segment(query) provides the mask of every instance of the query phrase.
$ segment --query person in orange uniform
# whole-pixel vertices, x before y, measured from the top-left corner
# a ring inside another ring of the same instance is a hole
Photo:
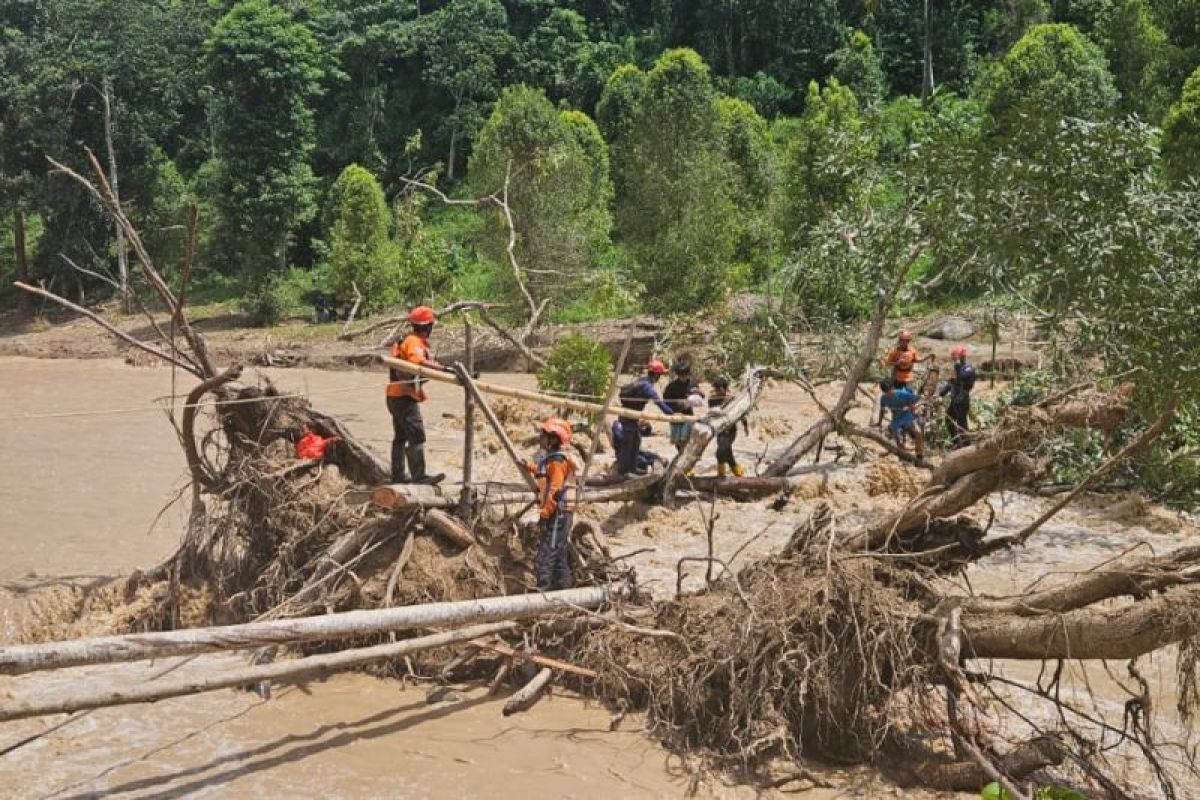
[[[570,441],[572,430],[570,423],[558,418],[549,418],[541,426],[540,451],[536,462],[528,462],[527,467],[538,483],[540,541],[536,558],[537,590],[542,591],[571,588],[574,584],[569,562],[568,546],[572,524],[575,499],[575,477],[577,470],[575,462],[565,450]]]
[[[902,330],[899,334],[897,343],[887,354],[884,360],[884,367],[891,367],[891,380],[896,389],[906,388],[913,378],[913,371],[919,359],[918,353],[911,344],[913,336],[909,330]]]
[[[435,484],[444,479],[444,474],[428,475],[426,468],[424,448],[426,437],[420,406],[427,399],[423,388],[424,380],[394,368],[389,371],[389,383],[387,387],[387,407],[392,418],[394,435],[391,452],[391,475],[393,483],[408,483]],[[429,340],[436,320],[434,310],[426,306],[420,306],[411,310],[408,320],[412,327],[411,332],[401,341],[392,345],[392,357],[425,367],[450,372],[449,368],[438,362],[430,349]]]

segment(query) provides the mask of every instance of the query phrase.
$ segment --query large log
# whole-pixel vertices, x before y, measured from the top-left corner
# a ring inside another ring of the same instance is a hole
[[[606,407],[598,404],[501,385],[477,381],[475,384],[482,393],[509,397],[560,408],[565,408],[592,414],[598,413],[647,422],[668,422],[677,421],[677,417],[650,411],[639,411],[622,407],[618,405]],[[380,361],[387,366],[436,382],[459,384],[459,380],[450,373],[424,368],[409,362],[386,356],[380,356]]]
[[[318,678],[371,663],[402,657],[421,651],[468,641],[514,627],[512,622],[493,622],[397,642],[278,662],[189,678],[96,690],[84,681],[81,689],[58,695],[46,695],[40,692],[27,699],[18,699],[0,704],[0,722],[51,714],[68,713],[104,707],[154,702],[164,699],[259,683]]]
[[[463,548],[467,548],[477,543],[473,534],[467,526],[459,520],[437,509],[429,509],[424,513],[423,522],[426,528],[436,532]]]
[[[1153,598],[1114,608],[1083,608],[1063,613],[1049,613],[1034,617],[1015,615],[969,615],[963,617],[964,655],[971,658],[1046,660],[1061,659],[1131,659],[1200,634],[1200,586],[1174,587]]]
[[[392,608],[373,609],[215,627],[101,637],[0,648],[0,673],[12,674],[90,664],[108,663],[321,640],[332,640],[406,630],[502,620],[525,619],[567,610],[574,606],[592,609],[627,591],[626,585],[592,587],[534,594],[504,596]]]

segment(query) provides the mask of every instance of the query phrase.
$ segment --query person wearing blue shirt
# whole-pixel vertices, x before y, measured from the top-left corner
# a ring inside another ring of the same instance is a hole
[[[882,413],[888,410],[892,416],[888,428],[899,446],[903,447],[905,438],[911,436],[914,441],[914,447],[917,463],[921,465],[924,461],[924,439],[923,420],[915,413],[915,408],[920,399],[919,395],[906,387],[897,388],[892,379],[886,379],[879,384],[881,392],[880,405],[880,415],[877,424],[882,424]]]
[[[645,474],[657,459],[656,455],[641,450],[642,437],[646,432],[636,420],[618,418],[612,425],[613,442],[616,455],[616,468],[620,474],[628,476]],[[666,367],[660,360],[654,359],[647,364],[645,375],[621,388],[619,396],[622,407],[640,411],[649,403],[654,403],[664,414],[674,414],[674,409],[663,400],[656,387],[657,381],[667,372]]]
[[[952,437],[951,444],[952,448],[962,447],[967,439],[971,392],[976,382],[976,372],[974,367],[967,362],[967,349],[963,346],[955,346],[951,350],[954,372],[953,377],[939,389],[939,395],[944,397],[948,394],[950,399],[946,411],[947,425]]]

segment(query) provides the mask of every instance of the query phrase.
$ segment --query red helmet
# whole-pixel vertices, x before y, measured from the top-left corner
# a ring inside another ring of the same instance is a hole
[[[954,359],[965,358],[968,352],[965,346],[958,345],[951,348],[950,353],[951,358]]]
[[[418,306],[411,311],[408,317],[408,322],[419,325],[434,324],[436,317],[434,310],[427,306]]]
[[[907,342],[913,340],[913,335],[911,331],[905,329],[900,331],[898,338],[901,341]]]
[[[541,427],[542,433],[556,436],[559,439],[561,446],[565,447],[570,441],[572,434],[572,428],[569,422],[559,418],[551,418],[545,420]]]
[[[655,375],[664,375],[667,371],[667,367],[663,362],[657,359],[651,359],[648,363],[646,369],[648,374]]]

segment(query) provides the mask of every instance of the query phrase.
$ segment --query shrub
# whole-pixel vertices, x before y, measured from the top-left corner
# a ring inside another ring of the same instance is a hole
[[[612,369],[610,354],[605,347],[578,334],[570,334],[562,339],[553,349],[544,368],[538,372],[538,385],[540,390],[596,397],[601,397],[607,389]]]

